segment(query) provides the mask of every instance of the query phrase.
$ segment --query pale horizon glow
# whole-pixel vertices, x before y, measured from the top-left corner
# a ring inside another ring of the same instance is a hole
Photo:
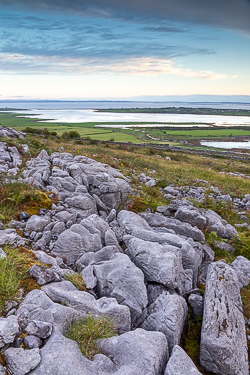
[[[151,98],[161,96],[206,95],[219,96],[250,95],[250,47],[250,28],[247,18],[250,13],[250,4],[245,0],[239,0],[237,6],[229,8],[225,0],[218,0],[218,5],[201,3],[197,9],[195,0],[191,0],[188,9],[184,0],[179,0],[174,4],[168,0],[156,0],[154,6],[147,1],[142,9],[140,0],[129,1],[121,4],[113,0],[97,0],[95,8],[89,6],[86,0],[77,0],[73,3],[66,1],[59,5],[57,0],[33,2],[29,0],[6,0],[0,11],[0,100],[22,99],[39,100],[72,100],[111,99],[115,100],[146,96]]]

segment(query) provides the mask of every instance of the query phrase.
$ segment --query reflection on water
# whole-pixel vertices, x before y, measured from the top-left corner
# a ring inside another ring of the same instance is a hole
[[[235,148],[242,149],[250,149],[250,141],[241,142],[237,142],[215,141],[202,141],[200,142],[202,146],[212,147],[226,149],[237,149]]]
[[[153,124],[158,122],[168,124],[195,123],[196,126],[204,126],[204,124],[213,124],[223,126],[229,126],[250,125],[250,117],[244,116],[229,116],[207,115],[181,114],[158,114],[136,113],[116,113],[98,112],[95,110],[54,110],[32,109],[28,111],[22,111],[23,115],[22,117],[35,117],[41,120],[48,120],[55,123],[59,122],[70,123],[97,122],[115,122],[119,123],[124,122],[150,122]]]

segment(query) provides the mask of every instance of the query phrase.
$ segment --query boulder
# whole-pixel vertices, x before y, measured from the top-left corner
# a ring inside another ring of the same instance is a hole
[[[119,304],[127,306],[130,308],[132,323],[133,324],[141,315],[148,302],[146,288],[144,282],[144,277],[142,271],[133,264],[127,255],[118,253],[113,255],[109,261],[105,261],[99,264],[93,265],[95,275],[97,278],[97,290],[99,296],[114,297]]]
[[[168,245],[161,245],[155,242],[144,241],[133,237],[126,241],[127,248],[125,251],[135,265],[143,271],[145,278],[148,282],[156,282],[164,285],[171,290],[178,288],[180,288],[181,279],[183,278],[184,274],[182,266],[181,251],[176,247]]]
[[[26,224],[26,229],[31,231],[42,232],[44,229],[51,221],[49,217],[40,216],[36,215],[32,215],[28,220]]]
[[[175,344],[179,344],[182,333],[185,320],[187,316],[188,311],[188,307],[186,302],[184,298],[178,295],[172,295],[167,292],[163,292],[148,308],[148,316],[144,321],[141,327],[149,331],[158,331],[164,333],[167,339],[169,351],[170,354]]]
[[[223,220],[218,214],[211,210],[206,210],[203,214],[207,221],[206,223],[206,227],[205,229],[210,232],[214,231],[215,232],[216,232],[219,237],[225,238],[229,238],[229,239],[235,236],[237,236],[237,232],[235,228],[226,222],[226,220]]]
[[[30,276],[34,278],[38,284],[38,285],[42,285],[55,281],[60,281],[64,279],[64,275],[62,271],[61,271],[59,267],[53,266],[50,268],[45,267],[47,266],[42,266],[38,265],[35,263],[29,270],[29,272]]]
[[[131,326],[130,315],[129,309],[125,306],[119,305],[115,298],[108,298],[104,297],[97,300],[89,293],[78,290],[72,283],[68,281],[63,281],[65,282],[47,284],[41,288],[54,302],[58,302],[70,307],[82,313],[91,314],[95,316],[100,316],[104,315],[114,320],[115,324],[117,328],[120,332],[125,332],[129,330]]]
[[[179,235],[188,237],[200,242],[205,242],[205,237],[202,231],[188,223],[181,222],[181,221],[171,217],[167,217],[159,213],[141,213],[140,216],[144,218],[148,223],[152,229],[157,230],[164,232],[164,229],[173,230],[174,232],[175,233]]]
[[[100,354],[96,356],[93,361],[88,360],[87,358],[83,356],[76,342],[65,337],[59,331],[54,331],[52,335],[44,347],[40,350],[41,360],[40,364],[34,370],[29,373],[29,375],[50,375],[54,374],[73,375],[107,375],[115,373],[114,365],[110,359]]]
[[[101,262],[110,260],[112,256],[116,253],[118,253],[121,251],[115,246],[105,246],[100,250],[94,253],[95,252],[89,252],[84,254],[80,257],[76,263],[76,268],[78,272],[82,271],[83,268],[89,265],[97,264]]]
[[[25,336],[24,341],[24,345],[30,349],[40,348],[42,344],[42,340],[38,337],[33,335],[27,335],[29,336]]]
[[[33,369],[37,367],[41,360],[40,352],[38,348],[29,350],[25,350],[22,348],[9,348],[3,352],[3,355],[6,362],[7,367],[10,371],[12,375],[23,375],[27,374]]]
[[[0,317],[0,348],[4,347],[7,344],[13,343],[14,340],[17,334],[19,333],[20,329],[17,317],[13,315],[11,315],[6,318]]]
[[[49,338],[52,333],[52,331],[53,327],[51,323],[35,320],[29,320],[27,325],[25,326],[24,331],[25,332],[32,336],[35,336],[39,338],[45,339]]]
[[[207,275],[201,336],[200,357],[200,362],[206,370],[223,375],[249,375],[248,362],[247,343],[244,318],[242,311],[242,306],[240,292],[240,287],[237,275],[233,268],[222,261],[218,261],[210,264]]]
[[[235,270],[237,274],[239,281],[242,287],[244,287],[248,285],[250,278],[250,261],[246,258],[242,256],[238,256],[232,263],[231,265]]]
[[[111,357],[118,369],[117,375],[135,375],[139,374],[150,375],[159,375],[163,373],[168,357],[168,350],[167,341],[164,335],[160,332],[148,332],[139,328],[135,330],[128,332],[120,336],[116,336],[108,339],[99,340],[99,346],[101,350],[106,356]]]
[[[190,224],[199,228],[200,229],[204,229],[206,226],[206,218],[202,215],[201,214],[197,208],[190,206],[180,206],[176,212],[175,214],[175,218],[183,222],[186,222]]]
[[[29,292],[18,308],[16,314],[20,322],[22,322],[22,326],[26,327],[29,321],[39,321],[46,322],[52,324],[54,328],[63,331],[71,320],[74,318],[77,319],[85,317],[87,315],[72,308],[64,306],[58,303],[54,303],[43,291],[39,290],[33,290]]]
[[[66,230],[60,234],[52,249],[51,254],[58,255],[64,259],[67,265],[74,265],[81,255],[88,252],[94,252],[100,250],[102,247],[100,236],[97,234],[92,234],[85,228],[80,224],[75,224],[71,226],[71,228]]]
[[[191,359],[180,346],[176,345],[175,345],[172,351],[172,353],[166,367],[164,375],[202,375],[198,370]]]

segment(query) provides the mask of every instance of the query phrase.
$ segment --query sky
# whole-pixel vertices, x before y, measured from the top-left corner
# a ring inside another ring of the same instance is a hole
[[[105,0],[0,0],[0,100],[9,99],[51,99],[84,100],[149,98],[194,95],[227,96],[250,95],[250,0]]]

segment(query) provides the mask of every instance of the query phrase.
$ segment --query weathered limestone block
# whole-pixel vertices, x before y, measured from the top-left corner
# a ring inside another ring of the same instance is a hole
[[[219,237],[226,238],[231,238],[235,236],[237,236],[237,232],[235,228],[226,222],[226,220],[223,220],[218,214],[211,210],[208,210],[202,214],[207,218],[206,228],[205,229],[210,232],[215,231],[218,235]]]
[[[143,271],[146,280],[150,282],[156,282],[164,285],[170,289],[180,288],[181,280],[184,276],[182,264],[181,252],[179,248],[168,245],[161,245],[155,242],[144,241],[137,238],[132,238],[126,241],[127,246],[126,253],[135,264],[139,268]]]
[[[60,234],[52,249],[51,254],[58,255],[64,259],[67,265],[74,265],[81,255],[88,252],[96,252],[102,248],[101,237],[97,234],[92,234],[85,228],[80,224],[75,224],[71,226],[71,228],[66,230]]]
[[[248,375],[248,360],[245,324],[243,315],[239,284],[237,275],[233,268],[222,261],[210,263],[207,275],[203,319],[201,336],[200,359],[201,364],[206,370],[223,375]]]
[[[58,303],[54,303],[43,291],[37,289],[28,293],[24,300],[19,306],[17,310],[16,314],[19,319],[24,327],[32,320],[45,322],[50,323],[57,329],[63,331],[67,325],[73,318],[77,319],[85,317],[87,315],[72,308],[64,306]]]
[[[44,347],[40,350],[41,360],[40,364],[32,371],[28,375],[53,375],[57,374],[68,375],[111,375],[116,372],[113,362],[108,358],[100,354],[95,356],[94,360],[92,361],[83,356],[76,342],[65,337],[59,331],[54,331],[50,338]]]
[[[18,320],[16,316],[10,315],[10,316],[6,318],[0,317],[0,348],[1,348],[5,346],[5,344],[9,344],[13,342],[15,338],[15,336],[19,333],[20,329],[18,322]]]
[[[170,354],[175,344],[179,344],[185,320],[187,316],[188,311],[188,307],[186,302],[184,298],[178,295],[172,295],[167,292],[163,292],[148,308],[148,315],[141,327],[149,331],[158,331],[164,333],[167,339]]]
[[[100,296],[114,297],[119,304],[128,306],[130,308],[132,323],[134,323],[136,319],[140,317],[148,301],[146,287],[144,283],[144,277],[142,271],[133,264],[127,255],[118,253],[112,256],[110,260],[93,266],[95,275],[97,278],[97,289]]]
[[[147,221],[151,228],[155,230],[164,232],[164,229],[169,230],[173,230],[176,234],[188,237],[200,242],[204,242],[205,241],[205,237],[202,231],[196,227],[191,225],[191,224],[185,222],[181,222],[181,221],[171,217],[166,217],[163,215],[158,213],[152,214],[154,213],[141,213],[140,216],[144,218]]]
[[[38,348],[29,350],[25,350],[22,348],[9,348],[3,352],[3,355],[7,365],[7,367],[11,372],[12,375],[23,375],[27,374],[33,369],[38,366],[41,360],[40,351]]]
[[[180,346],[176,345],[175,345],[172,351],[171,357],[170,358],[167,364],[166,369],[164,375],[202,375],[198,370],[191,359]]]
[[[166,337],[160,332],[149,332],[139,328],[137,329],[126,333],[120,336],[116,336],[109,339],[104,339],[99,341],[99,345],[103,353],[108,356],[112,356],[113,361],[119,369],[117,375],[135,375],[139,374],[148,375],[159,375],[163,373],[168,357],[168,349]]]
[[[95,316],[100,316],[104,315],[110,317],[108,318],[114,319],[116,326],[120,332],[125,332],[130,330],[131,326],[130,313],[128,307],[118,304],[115,298],[108,298],[104,297],[97,300],[89,293],[78,290],[72,283],[68,281],[63,281],[65,282],[47,284],[41,288],[54,302],[62,303],[82,313],[91,314]]]
[[[80,257],[76,263],[76,268],[78,272],[82,271],[83,268],[89,265],[97,264],[101,262],[110,260],[112,256],[116,253],[122,252],[115,246],[105,246],[100,250],[94,253],[95,252],[89,252],[84,254]]]
[[[238,256],[232,263],[231,265],[235,270],[238,276],[239,281],[242,286],[243,287],[247,286],[249,282],[250,278],[250,261],[246,258],[242,256]]]

